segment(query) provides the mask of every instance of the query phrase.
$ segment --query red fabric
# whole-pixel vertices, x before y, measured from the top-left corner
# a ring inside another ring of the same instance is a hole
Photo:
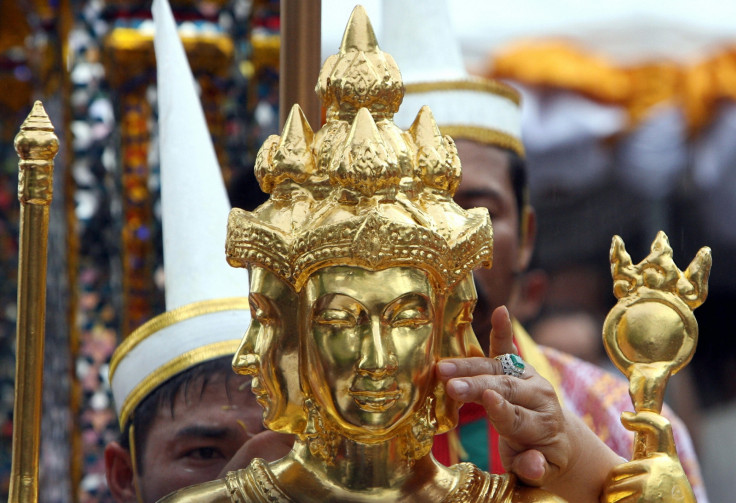
[[[449,443],[448,434],[444,433],[435,437],[432,449],[432,452],[436,460],[446,466],[451,465]]]

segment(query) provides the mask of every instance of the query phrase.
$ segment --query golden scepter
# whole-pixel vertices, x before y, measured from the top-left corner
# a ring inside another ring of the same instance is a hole
[[[639,264],[633,264],[621,238],[614,235],[610,254],[611,270],[614,283],[614,294],[619,300],[605,320],[603,330],[604,345],[612,361],[628,378],[630,394],[636,413],[624,412],[621,417],[622,425],[635,432],[632,462],[612,475],[613,481],[605,490],[605,496],[616,502],[621,495],[633,496],[626,480],[643,472],[652,480],[648,491],[638,495],[636,501],[661,501],[696,502],[695,497],[677,455],[670,422],[661,415],[665,389],[669,378],[684,367],[692,359],[698,339],[698,325],[692,311],[705,301],[708,291],[708,279],[712,263],[711,250],[707,247],[702,247],[684,272],[679,269],[673,259],[673,251],[665,234],[660,231],[652,245],[650,254]],[[612,501],[602,497],[600,501]]]
[[[19,159],[18,195],[20,202],[20,221],[16,345],[16,364],[11,477],[9,491],[9,501],[24,503],[38,501],[38,476],[42,399],[42,383],[45,323],[46,281],[49,210],[52,198],[53,174],[53,160],[58,150],[58,141],[51,123],[40,101],[36,101],[30,113],[22,125],[14,143]]]

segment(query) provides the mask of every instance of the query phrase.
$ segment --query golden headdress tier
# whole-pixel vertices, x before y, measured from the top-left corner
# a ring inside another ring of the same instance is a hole
[[[403,97],[404,90],[399,69],[392,57],[380,50],[371,24],[362,6],[357,6],[351,15],[338,53],[327,58],[320,72],[316,89],[327,111],[328,117],[338,117],[344,120],[351,120],[361,108],[367,108],[376,119],[391,118],[398,109]]]
[[[271,198],[252,213],[233,208],[228,220],[227,261],[235,267],[259,266],[270,270],[299,290],[312,272],[331,265],[354,265],[374,270],[397,266],[411,266],[426,270],[441,288],[452,286],[476,266],[490,266],[492,251],[492,227],[486,209],[463,210],[451,199],[460,181],[460,163],[453,139],[441,134],[429,107],[422,107],[409,131],[402,131],[390,119],[401,99],[401,78],[391,56],[379,52],[370,23],[361,7],[355,7],[338,54],[326,61],[317,88],[327,105],[334,108],[323,128],[314,134],[297,104],[292,109],[281,136],[271,136],[260,149],[254,170],[263,190],[271,194]]]

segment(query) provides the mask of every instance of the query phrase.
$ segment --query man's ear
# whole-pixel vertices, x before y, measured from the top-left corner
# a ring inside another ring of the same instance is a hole
[[[130,451],[124,448],[117,442],[110,442],[105,449],[104,454],[107,484],[113,497],[117,503],[136,503],[137,501],[135,486],[135,476]]]
[[[520,216],[520,230],[521,234],[517,259],[517,268],[516,272],[520,273],[526,271],[531,261],[535,245],[537,229],[537,224],[536,213],[534,209],[531,205],[527,204],[524,207]]]

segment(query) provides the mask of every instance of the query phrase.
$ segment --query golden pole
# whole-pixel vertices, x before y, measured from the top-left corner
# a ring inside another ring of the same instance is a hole
[[[9,501],[23,503],[38,502],[38,475],[42,397],[42,385],[45,317],[47,251],[49,212],[53,189],[53,160],[58,150],[58,141],[51,123],[40,101],[36,101],[15,139],[15,148],[19,157],[19,173],[18,194],[20,202],[20,222],[16,346],[16,365],[11,478],[9,492]]]
[[[299,104],[311,126],[316,130],[321,124],[321,110],[319,101],[314,89],[319,73],[321,60],[321,0],[281,0],[280,7],[281,42],[280,49],[279,106],[279,131],[283,128],[288,114],[294,104]]]

